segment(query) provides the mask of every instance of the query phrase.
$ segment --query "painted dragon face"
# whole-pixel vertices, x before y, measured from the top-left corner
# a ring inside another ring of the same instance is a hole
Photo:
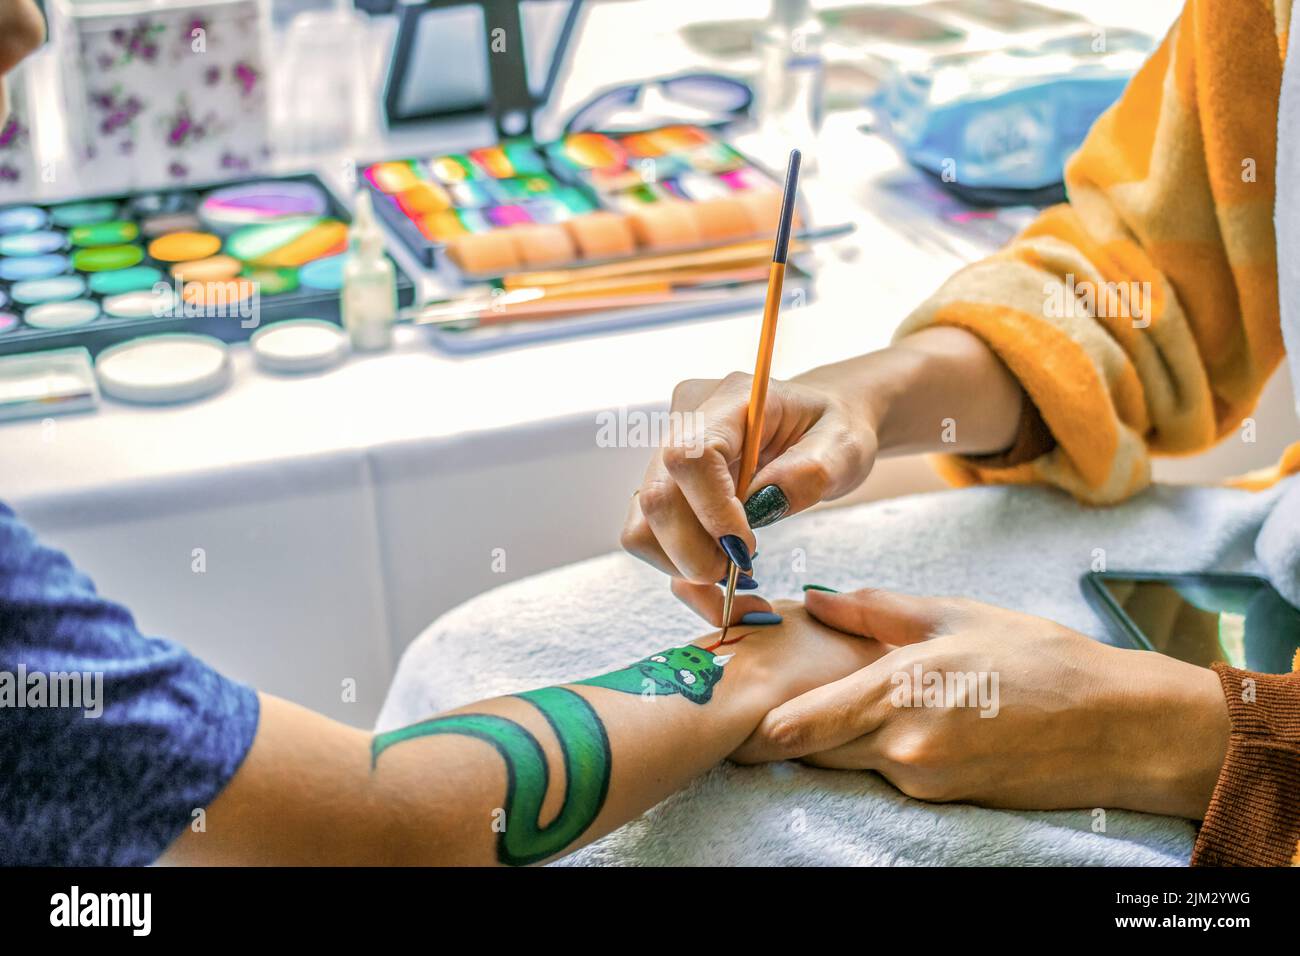
[[[634,665],[641,674],[652,680],[663,693],[678,693],[696,703],[706,703],[711,697],[713,688],[723,676],[723,665],[728,658],[718,659],[711,651],[689,645],[663,651],[646,658]]]

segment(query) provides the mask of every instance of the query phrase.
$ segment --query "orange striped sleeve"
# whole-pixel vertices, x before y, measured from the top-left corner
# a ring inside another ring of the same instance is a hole
[[[1150,483],[1150,455],[1199,452],[1238,428],[1283,356],[1273,222],[1277,114],[1291,0],[1187,0],[1180,18],[1119,99],[1096,123],[1065,171],[1069,203],[1047,209],[1008,248],[957,273],[903,322],[898,338],[931,325],[961,326],[983,339],[1017,377],[1055,440],[1054,448],[1029,461],[988,467],[977,459],[947,455],[940,472],[955,483],[1032,482],[1055,484],[1088,503],[1119,502]]]

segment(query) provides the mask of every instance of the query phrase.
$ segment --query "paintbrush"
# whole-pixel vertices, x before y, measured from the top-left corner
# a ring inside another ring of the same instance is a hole
[[[783,199],[770,268],[758,352],[747,411],[744,437],[736,485],[737,496],[743,500],[756,471],[762,438],[764,413],[772,362],[777,324],[788,257],[801,158],[800,150],[794,149],[790,154],[785,180]],[[721,643],[726,640],[740,567],[734,562],[730,562],[725,587]]]

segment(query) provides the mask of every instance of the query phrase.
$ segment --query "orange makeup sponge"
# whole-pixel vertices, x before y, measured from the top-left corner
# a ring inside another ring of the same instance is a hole
[[[754,218],[745,202],[738,197],[724,197],[701,201],[695,204],[695,217],[705,241],[718,243],[746,239],[758,234]]]
[[[782,194],[778,189],[753,189],[738,193],[734,198],[743,205],[749,214],[755,234],[766,236],[775,233],[780,217]],[[800,225],[800,218],[796,209],[793,222],[796,227]]]
[[[630,214],[629,218],[632,229],[638,243],[643,247],[657,251],[698,245],[704,240],[693,209],[694,204],[678,201],[662,201],[649,205]]]
[[[563,223],[580,256],[586,259],[598,259],[631,256],[636,252],[637,241],[627,217],[608,211],[598,211],[576,217]]]
[[[504,230],[512,239],[516,253],[524,265],[529,267],[550,266],[571,262],[578,256],[569,233],[560,225],[535,225],[517,225]]]
[[[452,260],[461,270],[472,274],[491,275],[504,273],[518,269],[521,263],[509,230],[494,230],[486,233],[466,233],[449,239],[447,245],[448,253]]]

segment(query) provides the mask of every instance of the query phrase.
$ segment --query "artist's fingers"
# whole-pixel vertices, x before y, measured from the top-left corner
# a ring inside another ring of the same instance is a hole
[[[717,585],[703,585],[691,583],[680,578],[674,578],[671,583],[672,592],[707,622],[716,627],[721,627],[724,602],[724,593]],[[734,597],[730,622],[735,625],[746,614],[757,611],[773,611],[770,603],[759,595],[737,591]]]
[[[774,484],[779,489],[787,502],[779,517],[796,514],[822,501],[841,496],[856,488],[869,472],[876,455],[875,437],[869,432],[857,433],[835,418],[823,418],[785,451],[760,469],[746,491],[753,494]],[[777,518],[763,519],[763,524],[769,524]]]
[[[8,0],[0,3],[0,76],[10,71],[45,41],[45,20],[31,0]]]
[[[657,480],[646,480],[638,497],[640,507],[658,544],[683,577],[698,584],[712,584],[727,572],[727,559],[716,538],[703,528],[681,489],[669,476],[665,475]]]
[[[754,539],[740,501],[737,497],[732,468],[738,463],[743,446],[745,422],[752,377],[736,373],[729,376],[698,406],[686,423],[684,440],[664,449],[663,459],[666,469],[681,490],[701,527],[715,540],[727,535],[737,535],[751,552],[754,548]]]
[[[888,695],[891,666],[880,666],[878,662],[846,677],[806,692],[769,712],[754,732],[731,759],[743,763],[754,763],[796,758],[833,749],[873,731],[886,719],[889,710]]]
[[[678,576],[678,570],[663,550],[653,533],[641,509],[638,492],[631,498],[620,537],[620,545],[629,553],[670,576]]]
[[[872,637],[886,644],[897,645],[916,643],[927,639],[944,626],[954,613],[956,604],[948,599],[912,596],[879,589],[868,588],[843,594],[814,590],[805,591],[805,606],[811,615],[824,624],[844,632]]]

